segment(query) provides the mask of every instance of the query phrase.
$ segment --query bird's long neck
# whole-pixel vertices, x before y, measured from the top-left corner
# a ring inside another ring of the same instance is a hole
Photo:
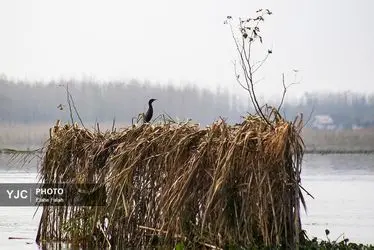
[[[148,114],[149,113],[152,117],[153,113],[153,107],[151,102],[149,102]]]

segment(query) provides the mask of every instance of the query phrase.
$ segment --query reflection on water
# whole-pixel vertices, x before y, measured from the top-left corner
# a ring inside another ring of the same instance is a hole
[[[374,155],[340,155],[305,155],[302,174],[302,184],[316,199],[312,199],[304,193],[308,208],[308,214],[302,213],[303,228],[307,230],[308,235],[317,237],[321,239],[326,239],[324,233],[326,228],[330,230],[330,239],[334,240],[342,234],[353,242],[368,243],[374,243]],[[36,207],[0,207],[0,249],[37,249],[37,245],[33,243],[35,238],[41,213],[37,212],[33,219]],[[9,156],[0,155],[0,182],[15,182],[24,183],[36,181],[36,159],[20,168],[20,164],[25,162],[14,162],[10,167],[8,163]],[[9,240],[8,237],[19,237],[30,238],[25,240]]]

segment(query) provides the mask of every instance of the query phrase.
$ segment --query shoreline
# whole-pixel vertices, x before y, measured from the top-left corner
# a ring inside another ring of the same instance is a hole
[[[348,149],[310,149],[306,148],[304,152],[304,154],[322,154],[320,155],[329,154],[374,154],[374,149],[356,149],[352,150]],[[31,149],[26,149],[6,148],[0,148],[0,154],[28,154],[39,153],[41,152],[41,148]]]
[[[304,154],[319,154],[323,155],[328,154],[374,154],[374,149],[365,150],[361,149],[354,150],[338,149],[305,149]]]

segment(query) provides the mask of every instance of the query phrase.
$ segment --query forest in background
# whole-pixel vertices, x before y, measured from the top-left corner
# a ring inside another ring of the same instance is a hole
[[[218,88],[214,91],[187,84],[182,87],[176,87],[172,84],[164,85],[134,80],[127,82],[115,82],[99,83],[95,81],[52,81],[48,83],[40,83],[19,81],[15,82],[10,80],[3,76],[0,80],[0,123],[5,125],[19,123],[25,124],[36,123],[52,123],[56,120],[69,121],[70,117],[67,105],[66,91],[63,86],[69,86],[69,91],[72,95],[76,106],[83,121],[90,122],[105,122],[112,121],[114,117],[118,122],[130,124],[133,117],[137,117],[139,113],[146,111],[148,99],[153,98],[159,99],[154,103],[155,109],[155,116],[166,113],[172,117],[181,120],[190,119],[203,125],[209,124],[220,117],[226,118],[229,123],[238,123],[250,108],[249,102],[235,94],[231,94],[223,89]],[[331,116],[336,124],[340,124],[344,128],[351,128],[353,124],[364,125],[371,124],[374,120],[374,94],[364,94],[348,92],[339,92],[335,93],[306,93],[294,103],[284,103],[281,113],[291,120],[299,113],[303,113],[306,121],[310,114],[315,115],[323,114]],[[61,104],[63,105],[63,110],[57,107]]]
[[[88,122],[101,122],[112,121],[114,117],[119,122],[130,124],[133,117],[137,117],[139,113],[146,112],[149,98],[156,98],[158,102],[154,103],[155,111],[154,118],[161,114],[167,114],[173,118],[177,118],[181,120],[189,119],[205,125],[210,123],[220,116],[238,121],[241,115],[245,114],[246,107],[240,101],[238,97],[222,90],[214,92],[193,85],[189,85],[179,88],[171,84],[165,86],[132,80],[128,82],[110,82],[102,84],[91,81],[80,82],[63,80],[56,82],[42,83],[16,82],[0,79],[0,123],[8,124],[17,123],[52,122],[58,119],[69,122],[70,118],[65,87],[68,85],[69,89],[82,120]],[[61,104],[63,105],[63,110],[57,107]]]
[[[65,87],[68,86],[82,120],[87,128],[93,128],[98,121],[102,130],[111,129],[113,118],[115,118],[117,128],[123,128],[130,124],[138,114],[146,111],[148,99],[153,98],[159,99],[154,104],[156,117],[161,114],[166,114],[181,121],[189,119],[204,126],[210,124],[221,117],[233,124],[241,121],[241,117],[251,110],[249,100],[236,94],[230,94],[227,90],[218,88],[214,91],[187,84],[181,87],[170,84],[164,85],[134,80],[127,82],[114,82],[100,83],[96,81],[68,81],[64,80],[45,83],[26,82],[20,81],[15,82],[0,76],[0,150],[6,148],[31,149],[40,147],[48,137],[49,128],[54,125],[57,119],[63,122],[70,122],[70,116]],[[318,149],[327,150],[349,150],[353,149],[374,150],[374,128],[356,131],[351,130],[353,124],[360,125],[364,127],[374,127],[374,94],[363,94],[347,92],[335,93],[306,93],[297,100],[291,103],[286,101],[283,106],[281,113],[291,120],[299,113],[303,113],[307,128],[303,130],[303,136],[307,149],[312,150]],[[318,131],[310,128],[314,115],[322,115],[331,116],[343,131]],[[268,102],[276,106],[280,103],[274,103]],[[73,119],[78,122],[76,115]],[[60,103],[64,109],[59,108]]]

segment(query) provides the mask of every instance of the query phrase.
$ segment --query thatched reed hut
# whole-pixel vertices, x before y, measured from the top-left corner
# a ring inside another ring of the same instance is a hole
[[[57,125],[51,129],[51,135],[45,147],[44,156],[40,170],[41,181],[51,183],[55,182],[74,183],[96,183],[100,186],[105,186],[105,196],[92,198],[99,203],[105,198],[105,206],[45,206],[40,224],[39,239],[46,241],[64,241],[76,244],[101,244],[118,249],[133,247],[159,245],[172,249],[179,241],[192,248],[208,248],[277,246],[297,247],[301,228],[299,215],[300,201],[300,175],[303,152],[303,143],[300,135],[301,121],[289,122],[276,115],[269,123],[256,116],[247,116],[240,125],[228,125],[222,119],[203,129],[196,124],[186,123],[143,124],[129,127],[117,132],[110,131],[104,132],[87,130],[76,125]]]

